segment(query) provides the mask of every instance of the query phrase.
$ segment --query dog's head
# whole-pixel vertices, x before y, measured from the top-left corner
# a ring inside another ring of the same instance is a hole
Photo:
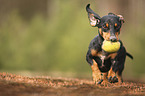
[[[99,35],[103,37],[105,40],[115,42],[119,40],[119,39],[118,35],[120,34],[120,30],[123,23],[124,23],[124,19],[123,16],[119,15],[116,15],[112,13],[108,13],[108,15],[102,17],[102,18],[92,10],[90,9],[90,5],[89,3],[86,7],[86,9],[88,13],[88,17],[90,21],[91,26],[96,27],[100,28],[99,29]]]

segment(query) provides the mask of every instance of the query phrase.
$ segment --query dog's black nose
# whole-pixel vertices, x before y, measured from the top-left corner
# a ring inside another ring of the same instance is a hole
[[[110,36],[110,41],[112,42],[116,42],[117,40],[118,39],[114,36]]]

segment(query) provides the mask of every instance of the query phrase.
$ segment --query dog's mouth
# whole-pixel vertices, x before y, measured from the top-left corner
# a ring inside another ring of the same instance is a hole
[[[104,51],[110,53],[117,52],[120,48],[121,45],[119,41],[114,42],[110,41],[108,41],[104,40],[102,46],[101,46]]]
[[[110,41],[113,42],[117,42],[117,40],[116,36],[110,36]]]
[[[110,32],[104,32],[100,35],[102,36],[104,40],[108,41],[115,42],[119,41],[119,33],[118,32],[112,33],[115,35],[111,35]]]

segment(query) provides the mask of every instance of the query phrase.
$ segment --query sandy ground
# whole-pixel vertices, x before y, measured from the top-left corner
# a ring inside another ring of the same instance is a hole
[[[58,77],[60,78],[44,77],[28,77],[12,74],[4,73],[0,73],[0,96],[132,96],[136,95],[141,96],[145,96],[145,83],[134,81],[125,81],[122,85],[114,84],[109,84],[108,86],[100,85],[95,85],[92,81],[83,79],[70,78]]]

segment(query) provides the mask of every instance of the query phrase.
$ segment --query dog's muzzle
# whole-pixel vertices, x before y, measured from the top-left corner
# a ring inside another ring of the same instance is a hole
[[[116,42],[117,40],[116,36],[110,36],[110,41],[112,42]]]

